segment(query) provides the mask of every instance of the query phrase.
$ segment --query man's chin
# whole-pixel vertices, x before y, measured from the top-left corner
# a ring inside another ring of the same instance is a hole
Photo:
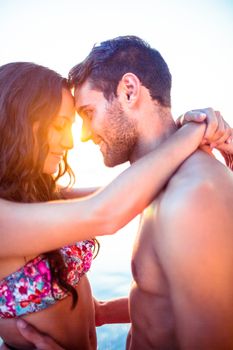
[[[114,167],[119,164],[118,162],[118,164],[109,160],[106,160],[104,157],[104,163],[106,167]]]
[[[111,159],[104,157],[103,160],[106,167],[114,167],[118,165],[122,164],[128,161],[128,159],[125,160],[121,159]]]

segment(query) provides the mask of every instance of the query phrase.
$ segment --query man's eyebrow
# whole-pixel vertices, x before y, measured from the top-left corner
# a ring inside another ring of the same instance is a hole
[[[91,106],[88,104],[87,105],[83,105],[77,109],[76,109],[78,114],[81,114],[83,110],[84,110],[89,107]]]

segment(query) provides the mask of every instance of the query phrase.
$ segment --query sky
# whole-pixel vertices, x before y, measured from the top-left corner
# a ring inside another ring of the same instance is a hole
[[[158,49],[168,64],[173,77],[172,100],[172,110],[175,117],[190,109],[201,108],[210,106],[220,111],[227,121],[233,126],[233,112],[231,107],[233,91],[232,87],[233,77],[233,0],[146,0],[142,1],[132,0],[87,0],[0,0],[0,42],[1,46],[0,65],[15,61],[32,61],[53,68],[65,76],[71,67],[83,60],[95,43],[121,35],[134,34],[149,42],[153,48]],[[102,164],[102,157],[97,148],[90,143],[80,144],[76,136],[75,148],[72,155],[79,185],[101,185],[110,180],[117,172],[122,170],[121,166],[114,170],[105,168]],[[79,130],[75,125],[74,132],[78,136]]]

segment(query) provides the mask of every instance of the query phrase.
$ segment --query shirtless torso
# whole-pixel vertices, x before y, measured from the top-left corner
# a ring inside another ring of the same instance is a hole
[[[233,349],[233,248],[233,220],[232,216],[233,208],[233,174],[219,162],[199,150],[183,164],[169,182],[166,188],[148,208],[143,212],[139,231],[134,246],[132,261],[132,271],[134,280],[130,295],[130,311],[132,322],[132,326],[128,339],[127,348],[131,350],[174,350],[178,349],[193,350],[206,350]]]

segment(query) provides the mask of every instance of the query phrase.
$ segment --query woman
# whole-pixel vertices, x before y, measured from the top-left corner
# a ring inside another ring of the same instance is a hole
[[[99,318],[101,306],[93,299],[89,283],[85,274],[88,270],[97,244],[93,237],[108,234],[113,234],[143,210],[163,186],[174,171],[201,143],[205,130],[205,125],[189,125],[176,133],[159,147],[159,151],[152,152],[129,168],[104,189],[95,195],[82,199],[61,200],[65,198],[79,195],[68,191],[59,191],[56,182],[65,172],[69,175],[72,183],[73,174],[67,162],[67,152],[73,145],[71,129],[74,118],[74,103],[65,79],[52,70],[30,63],[11,63],[0,68],[0,164],[0,194],[1,200],[0,221],[1,246],[0,251],[0,335],[10,348],[31,349],[33,345],[21,336],[16,327],[16,319],[20,316],[42,332],[48,334],[66,349],[96,349],[95,318]],[[128,322],[127,305],[126,299],[111,302],[111,321],[105,314],[98,322]],[[179,150],[175,159],[170,156],[170,147],[175,147]],[[141,178],[145,179],[143,188],[137,185]],[[10,205],[5,200],[19,202]],[[230,137],[228,132],[223,141]],[[168,161],[164,165],[164,157]]]

